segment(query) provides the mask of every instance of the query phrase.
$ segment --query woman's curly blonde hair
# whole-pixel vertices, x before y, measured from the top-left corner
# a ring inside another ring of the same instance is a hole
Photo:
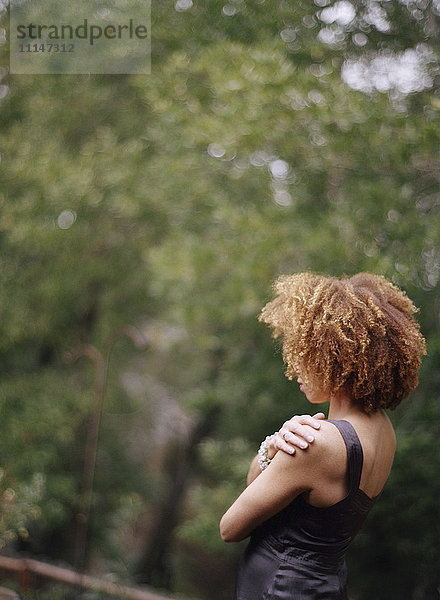
[[[331,395],[342,389],[368,413],[381,407],[393,409],[417,386],[421,356],[426,353],[425,341],[413,316],[417,309],[405,293],[382,276],[365,273],[361,273],[349,278],[341,278],[322,276],[309,273],[300,273],[281,277],[274,284],[275,298],[262,309],[259,320],[269,325],[273,330],[273,338],[282,337],[282,355],[287,366],[285,375],[290,379],[299,375],[310,385],[318,384],[320,389]]]

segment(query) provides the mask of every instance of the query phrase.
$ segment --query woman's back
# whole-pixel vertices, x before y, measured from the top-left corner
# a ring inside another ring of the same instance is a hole
[[[349,421],[354,429],[361,444],[363,456],[363,463],[359,487],[369,498],[375,498],[381,491],[387,479],[392,465],[396,444],[393,428],[387,416],[381,410],[371,415],[354,414],[345,420]],[[317,507],[323,507],[332,505],[345,497],[347,493],[347,457],[346,446],[340,432],[331,421],[323,421],[319,434],[315,434],[317,444],[324,444],[326,450],[320,453],[320,458],[316,471],[316,482],[313,488],[303,494],[303,498],[310,504]]]
[[[360,487],[368,496],[373,497],[377,496],[381,491],[385,484],[390,472],[396,447],[396,440],[393,428],[386,414],[378,410],[377,412],[370,415],[357,416],[351,420],[351,422],[356,431],[362,445],[364,458]]]

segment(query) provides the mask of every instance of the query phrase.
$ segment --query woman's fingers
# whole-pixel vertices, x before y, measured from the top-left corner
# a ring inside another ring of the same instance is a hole
[[[295,447],[302,449],[306,449],[314,440],[313,430],[319,430],[321,426],[320,421],[325,418],[324,413],[318,412],[314,416],[306,415],[298,415],[285,422],[280,430],[277,434],[273,442],[276,449],[292,454],[295,452]]]
[[[291,455],[295,454],[295,450],[294,446],[289,444],[282,435],[289,433],[286,431],[280,430],[275,436],[273,440],[273,445],[276,450],[280,450]]]
[[[283,434],[283,438],[285,441],[287,443],[303,449],[307,448],[308,444],[303,437],[301,437],[288,431]]]
[[[310,428],[318,430],[321,426],[321,425],[318,419],[316,419],[309,415],[299,415],[301,416],[296,416],[285,422],[282,427],[283,433],[286,431],[293,433],[309,442],[312,441],[313,434],[310,430]]]
[[[319,412],[312,416],[314,417],[311,418],[316,419],[321,419],[319,420],[325,419],[325,414],[321,412]]]
[[[321,425],[319,421],[326,417],[323,413],[318,413],[315,416],[305,415],[296,416],[291,419],[284,424],[292,423],[292,427],[294,423],[301,425],[307,425],[315,429],[320,429]]]
[[[313,437],[309,435],[307,440],[302,436],[297,435],[293,433],[287,429],[282,428],[274,438],[273,443],[275,449],[280,450],[293,454],[295,450],[295,447],[302,449],[307,449],[309,441],[314,441],[309,438]],[[306,430],[306,427],[302,428]]]

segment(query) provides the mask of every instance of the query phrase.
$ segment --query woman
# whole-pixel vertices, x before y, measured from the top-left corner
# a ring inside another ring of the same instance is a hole
[[[272,327],[274,338],[282,337],[282,352],[288,379],[297,378],[300,388],[311,404],[329,403],[328,421],[321,412],[312,417],[297,417],[285,423],[279,432],[265,439],[249,470],[248,486],[224,515],[220,523],[221,538],[226,542],[240,541],[251,534],[251,540],[240,563],[235,600],[343,600],[347,598],[344,556],[347,548],[382,490],[391,469],[396,444],[393,428],[383,409],[393,409],[416,387],[421,357],[425,352],[425,341],[413,316],[416,309],[406,294],[382,277],[364,273],[340,279],[304,273],[279,278],[275,285],[276,297],[262,309],[260,320]],[[304,450],[296,453],[293,445]]]

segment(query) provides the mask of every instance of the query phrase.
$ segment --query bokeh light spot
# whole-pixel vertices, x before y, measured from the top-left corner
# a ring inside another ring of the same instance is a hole
[[[58,227],[61,229],[66,230],[68,229],[75,223],[77,216],[75,212],[71,210],[63,210],[59,215],[57,221]]]
[[[175,3],[175,10],[179,12],[183,12],[192,8],[193,4],[193,0],[177,0]]]
[[[354,18],[356,14],[353,5],[349,2],[345,0],[341,0],[340,2],[336,2],[333,6],[325,8],[322,10],[319,16],[320,20],[327,24],[336,23],[343,26],[349,24]]]
[[[282,160],[278,159],[273,161],[269,163],[269,168],[272,175],[275,179],[285,179],[287,176],[289,171],[289,167],[288,163]]]
[[[290,28],[286,28],[280,32],[280,36],[283,41],[287,43],[292,42],[295,40],[296,36],[296,32],[295,30]]]
[[[216,158],[222,158],[225,154],[225,148],[221,145],[217,143],[211,143],[208,147],[208,153],[211,157]]]
[[[223,7],[222,12],[223,15],[228,17],[233,16],[237,13],[237,9],[235,6],[228,4]]]

